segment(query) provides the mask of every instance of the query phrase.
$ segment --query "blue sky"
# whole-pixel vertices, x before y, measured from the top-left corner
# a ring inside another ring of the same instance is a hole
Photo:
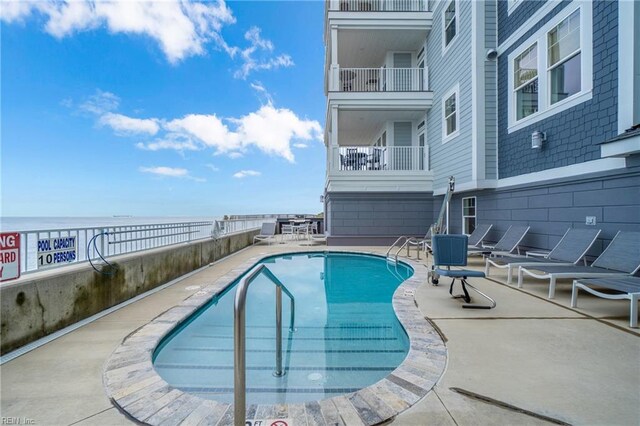
[[[4,3],[1,14],[1,114],[2,216],[195,216],[279,212],[320,212],[324,180],[325,152],[322,141],[325,108],[323,90],[323,3],[319,1],[250,2],[246,1],[181,2],[165,0],[160,2]]]

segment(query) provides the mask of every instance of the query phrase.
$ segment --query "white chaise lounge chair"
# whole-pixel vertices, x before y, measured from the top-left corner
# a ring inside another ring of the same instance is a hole
[[[640,300],[640,277],[628,276],[616,278],[584,279],[573,281],[571,307],[576,308],[577,304],[578,290],[581,289],[593,295],[603,298],[615,300],[627,299],[630,300],[630,327],[634,328],[638,327],[638,303]],[[615,293],[604,293],[591,287],[602,288],[615,291]]]
[[[537,279],[549,280],[549,299],[554,298],[557,279],[567,278],[567,279],[623,277],[627,275],[635,275],[640,269],[640,232],[618,232],[612,241],[591,266],[572,265],[568,266],[550,265],[520,266],[518,270],[518,288],[522,287],[525,274]]]
[[[275,233],[276,231],[276,225],[275,221],[270,223],[263,223],[261,229],[260,234],[254,236],[253,243],[256,244],[256,242],[266,242],[270,245],[272,241],[276,241]]]
[[[487,255],[491,254],[498,255],[498,254],[507,255],[517,249],[519,254],[519,245],[526,235],[530,228],[529,226],[514,225],[509,227],[500,240],[493,246],[483,244],[481,248],[469,248],[468,255]]]
[[[523,267],[545,265],[575,265],[582,260],[587,252],[595,242],[601,231],[598,229],[579,229],[569,228],[562,238],[554,248],[545,257],[502,256],[486,257],[485,275],[489,276],[491,266],[502,269],[507,269],[507,284],[511,284],[512,280],[513,270],[517,270],[519,266]]]

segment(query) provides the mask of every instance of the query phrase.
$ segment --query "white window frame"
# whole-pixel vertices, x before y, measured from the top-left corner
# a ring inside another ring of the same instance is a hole
[[[518,115],[517,106],[517,92],[535,80],[539,81],[538,82],[538,94],[537,98],[538,104],[538,112],[540,107],[540,75],[538,67],[539,67],[539,57],[538,59],[538,63],[536,66],[536,70],[537,72],[535,78],[531,78],[525,83],[515,86],[515,80],[511,95],[514,99],[515,108],[515,117],[517,120],[517,113]],[[536,50],[536,56],[539,56],[540,52],[538,43],[536,41],[532,45],[522,50],[521,54],[523,53],[531,48],[535,46]],[[515,61],[520,55],[514,57],[514,72],[515,70]],[[525,119],[530,116],[536,114],[534,113],[517,121]]]
[[[460,94],[459,83],[458,83],[447,91],[441,100],[441,106],[442,112],[441,116],[442,130],[442,142],[443,144],[458,136],[460,132]],[[445,106],[446,100],[450,98],[450,97],[455,94],[456,107],[455,114],[456,130],[447,136],[447,130],[445,112]]]
[[[472,196],[470,197],[466,197],[462,198],[461,209],[462,207],[462,233],[467,235],[471,235],[470,234],[466,228],[465,230],[465,218],[474,218],[475,220],[475,225],[477,228],[477,198],[476,196]],[[474,215],[465,215],[465,200],[469,200],[467,199],[474,199]]]
[[[593,81],[593,6],[591,1],[583,1],[579,2],[573,2],[525,41],[516,49],[508,55],[508,124],[507,129],[509,133],[519,130],[582,103],[592,99]],[[551,104],[548,58],[548,41],[547,34],[561,22],[580,8],[580,28],[581,78],[581,91],[561,101]],[[514,85],[514,59],[535,43],[538,45],[538,112],[516,121],[516,103]]]
[[[442,55],[444,55],[455,42],[459,38],[460,20],[460,5],[459,0],[451,0],[445,3],[441,11],[442,31],[441,30],[442,46]],[[455,3],[455,20],[456,32],[454,36],[448,44],[446,44],[445,13],[451,3]]]
[[[508,0],[508,8],[507,10],[509,16],[518,6],[519,6],[525,1],[523,0]]]

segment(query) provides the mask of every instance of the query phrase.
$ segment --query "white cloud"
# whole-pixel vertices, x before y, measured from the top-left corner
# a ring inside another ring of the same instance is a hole
[[[233,49],[228,47],[220,34],[222,26],[236,22],[234,16],[223,0],[212,1],[204,3],[187,0],[141,1],[98,1],[94,0],[76,1],[57,1],[50,0],[31,2],[2,2],[0,19],[8,23],[24,20],[36,12],[47,17],[45,29],[48,33],[57,38],[69,36],[77,32],[103,27],[115,34],[119,33],[143,35],[150,37],[158,43],[169,61],[175,63],[189,56],[203,54],[205,50],[204,45],[212,41],[224,50]]]
[[[137,148],[150,151],[169,150],[167,149],[178,151],[195,151],[203,148],[197,144],[191,139],[183,135],[170,133],[164,137],[147,143],[139,142],[136,145]]]
[[[187,170],[183,168],[175,168],[163,166],[155,166],[153,167],[140,167],[139,170],[140,172],[152,174],[158,176],[166,177],[183,178],[189,179],[198,182],[206,182],[206,179],[191,176]]]
[[[233,177],[238,178],[243,178],[251,176],[260,176],[261,174],[260,172],[252,170],[241,170],[233,175]]]
[[[120,100],[114,93],[99,91],[79,106],[81,110],[95,115],[99,125],[110,126],[119,136],[158,136],[154,140],[137,140],[136,147],[143,150],[156,151],[162,150],[193,151],[209,148],[217,155],[225,155],[231,158],[243,157],[252,147],[270,155],[279,156],[290,162],[296,162],[291,148],[306,148],[311,140],[322,141],[322,129],[318,121],[301,118],[289,109],[275,107],[271,101],[261,106],[258,110],[237,118],[221,118],[214,114],[189,114],[179,118],[136,118],[127,116],[114,111],[119,106]],[[257,81],[253,86],[259,93],[267,90]]]
[[[205,166],[214,172],[216,172],[220,171],[220,168],[216,167],[215,165],[209,164],[205,164]]]
[[[294,65],[292,58],[286,54],[282,54],[275,57],[269,56],[274,49],[273,43],[269,40],[262,38],[260,28],[253,26],[245,34],[245,39],[250,42],[250,46],[240,51],[240,56],[243,61],[241,68],[234,73],[234,77],[239,78],[246,79],[251,72],[255,70],[264,70],[275,69],[283,67],[290,67]]]
[[[143,133],[154,135],[159,131],[159,127],[158,120],[152,118],[150,119],[140,119],[128,117],[123,115],[109,112],[101,116],[99,120],[100,124],[109,126],[117,132],[126,134]]]
[[[273,103],[273,99],[270,93],[260,81],[255,81],[251,83],[250,84],[251,88],[255,90],[259,96],[259,98],[266,100],[266,103]]]
[[[82,111],[100,115],[114,110],[118,108],[120,102],[120,98],[114,94],[109,92],[97,89],[95,94],[91,96],[83,103],[79,107]],[[69,103],[71,100],[65,100]]]
[[[241,149],[241,144],[237,136],[229,131],[228,127],[214,114],[211,115],[190,114],[180,119],[175,119],[165,123],[164,127],[169,131],[183,133],[196,138],[205,145],[216,149],[216,151],[221,153]]]
[[[188,171],[183,168],[174,168],[162,166],[157,166],[155,167],[140,167],[139,169],[141,172],[154,174],[156,175],[172,177],[184,177],[188,176]]]

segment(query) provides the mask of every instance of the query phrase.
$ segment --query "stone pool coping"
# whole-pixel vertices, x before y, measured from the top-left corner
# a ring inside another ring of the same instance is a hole
[[[103,373],[103,382],[108,396],[114,405],[133,419],[144,424],[183,425],[233,425],[233,405],[201,398],[172,387],[154,370],[152,362],[153,353],[164,337],[196,311],[226,289],[241,275],[263,259],[275,256],[332,252],[372,255],[381,258],[378,253],[334,250],[316,250],[287,252],[253,257],[192,295],[127,336],[106,362]],[[410,347],[407,357],[391,374],[374,384],[352,393],[317,401],[272,405],[247,405],[247,418],[265,419],[286,418],[292,420],[293,426],[308,425],[375,425],[391,419],[423,398],[436,384],[444,372],[447,359],[447,349],[439,334],[420,312],[414,300],[414,294],[420,284],[427,282],[428,270],[424,265],[408,259],[401,260],[413,268],[414,274],[395,290],[392,301],[396,315],[409,337]]]

